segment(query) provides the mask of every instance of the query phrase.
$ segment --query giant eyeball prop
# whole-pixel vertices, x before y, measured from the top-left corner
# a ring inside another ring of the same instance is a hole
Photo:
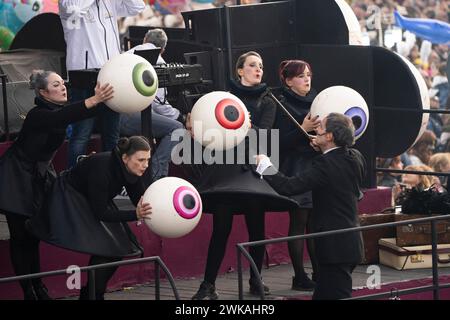
[[[186,235],[194,229],[200,220],[202,213],[202,202],[199,194],[195,188],[188,182],[182,179],[175,177],[165,177],[151,184],[143,195],[143,203],[150,203],[152,210],[150,217],[145,219],[145,222],[152,231],[162,237],[171,238],[176,238]]]
[[[320,92],[314,100],[311,106],[311,116],[314,117],[318,114],[320,121],[330,113],[339,113],[344,114],[351,118],[355,128],[355,140],[361,137],[367,128],[369,121],[369,112],[368,107],[363,97],[358,92],[351,88],[343,86],[332,86]]]
[[[156,95],[158,87],[158,80],[156,72],[149,62],[140,56],[128,53],[124,53],[114,57],[106,62],[98,74],[98,82],[102,85],[109,82],[113,87],[114,91],[114,97],[105,102],[108,107],[117,112],[122,113],[130,113],[142,111],[152,103]]]
[[[234,95],[230,93],[221,91],[215,91],[202,96],[194,105],[191,112],[191,122],[194,138],[197,141],[207,148],[218,150],[226,150],[234,147],[240,143],[246,136],[250,127],[250,121],[247,109],[242,101]]]

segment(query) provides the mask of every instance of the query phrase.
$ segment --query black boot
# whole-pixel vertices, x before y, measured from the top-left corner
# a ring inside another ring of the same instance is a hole
[[[79,296],[79,300],[89,300],[89,294],[88,289],[87,287],[83,287],[80,289]]]
[[[218,298],[218,294],[214,285],[206,281],[203,281],[200,286],[197,292],[191,299],[194,300],[217,300]]]
[[[38,297],[36,295],[35,291],[34,291],[32,286],[31,286],[25,290],[24,291],[24,300],[38,300]]]
[[[310,291],[314,290],[316,284],[313,280],[309,279],[306,273],[301,274],[301,275],[293,277],[292,281],[292,285],[291,289],[293,290],[302,291]]]
[[[260,295],[258,282],[256,279],[252,278],[249,279],[249,283],[250,287],[249,290],[252,295]],[[264,282],[262,282],[263,287],[264,295],[270,295],[270,291],[269,287],[264,284]]]
[[[20,284],[24,293],[24,300],[38,300],[38,297],[37,297],[30,280],[23,280],[19,282],[21,283]]]
[[[89,287],[87,286],[83,287],[80,290],[79,300],[90,300],[89,295]],[[105,300],[104,297],[104,293],[96,292],[95,299],[96,300]]]
[[[33,287],[38,300],[54,300],[49,296],[47,287],[46,287],[42,281],[38,281],[37,283],[33,283]]]

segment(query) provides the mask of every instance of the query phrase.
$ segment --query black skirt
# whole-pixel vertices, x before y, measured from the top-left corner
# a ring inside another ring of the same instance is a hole
[[[279,170],[281,172],[288,177],[293,176],[298,176],[302,172],[309,169],[312,165],[313,159],[316,155],[315,153],[297,153],[297,154],[284,157],[282,159]],[[313,192],[309,191],[304,193],[290,196],[291,199],[297,202],[300,208],[310,209],[313,208],[312,197],[312,193]]]
[[[47,162],[41,162],[29,161],[20,151],[12,145],[0,159],[0,212],[5,211],[11,214],[17,214],[30,217],[40,210],[43,203],[45,194],[49,191],[56,175],[52,165]]]
[[[97,219],[90,206],[85,196],[72,187],[68,182],[64,174],[56,180],[53,186],[51,194],[40,212],[27,222],[27,228],[40,239],[46,242],[60,247],[87,254],[109,257],[120,257],[133,256],[142,254],[142,250],[135,237],[126,222],[104,222]],[[110,206],[115,206],[112,200]]]
[[[263,179],[253,172],[248,165],[233,164],[233,165],[228,164],[226,165],[211,165],[207,167],[203,174],[198,190],[202,199],[203,211],[209,213],[214,213],[218,205],[227,205],[236,214],[243,214],[251,208],[258,207],[267,211],[280,212],[289,211],[298,208],[298,204],[294,201],[287,197],[279,194]]]

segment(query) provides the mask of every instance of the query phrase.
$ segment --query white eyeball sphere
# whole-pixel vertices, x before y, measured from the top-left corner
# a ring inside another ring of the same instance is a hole
[[[124,53],[114,57],[107,61],[98,74],[98,82],[102,85],[109,82],[113,87],[114,91],[114,97],[105,102],[108,107],[117,112],[122,113],[130,113],[139,112],[150,106],[156,95],[158,87],[158,78],[154,69],[148,61],[137,55],[128,53]]]
[[[200,195],[192,184],[180,178],[174,177],[166,177],[156,181],[149,186],[143,196],[143,202],[151,204],[152,210],[151,218],[146,218],[145,222],[152,231],[162,237],[171,238],[177,238],[186,235],[194,229],[200,220],[202,213],[202,203]]]
[[[217,150],[226,150],[237,146],[246,136],[250,127],[250,121],[247,109],[242,101],[234,95],[228,92],[220,91],[216,91],[203,95],[194,105],[191,112],[191,122],[194,138],[197,141],[207,148]]]
[[[364,98],[354,89],[344,86],[333,86],[328,88],[327,88],[319,93],[314,100],[311,106],[311,116],[314,117],[319,114],[319,120],[321,120],[331,113],[340,113],[349,116],[352,120],[355,127],[355,140],[361,137],[367,128],[369,121],[369,110]]]

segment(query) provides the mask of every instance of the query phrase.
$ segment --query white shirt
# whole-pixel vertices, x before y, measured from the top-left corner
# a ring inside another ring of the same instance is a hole
[[[342,147],[334,147],[332,148],[331,148],[327,150],[324,152],[322,153],[325,154],[331,152],[331,151]]]
[[[145,9],[145,3],[141,0],[59,0],[59,13],[64,32],[64,35],[67,46],[66,64],[67,70],[77,70],[87,68],[101,68],[107,60],[121,53],[121,47],[118,29],[117,18],[120,17],[136,15]],[[88,59],[86,63],[86,51]]]

